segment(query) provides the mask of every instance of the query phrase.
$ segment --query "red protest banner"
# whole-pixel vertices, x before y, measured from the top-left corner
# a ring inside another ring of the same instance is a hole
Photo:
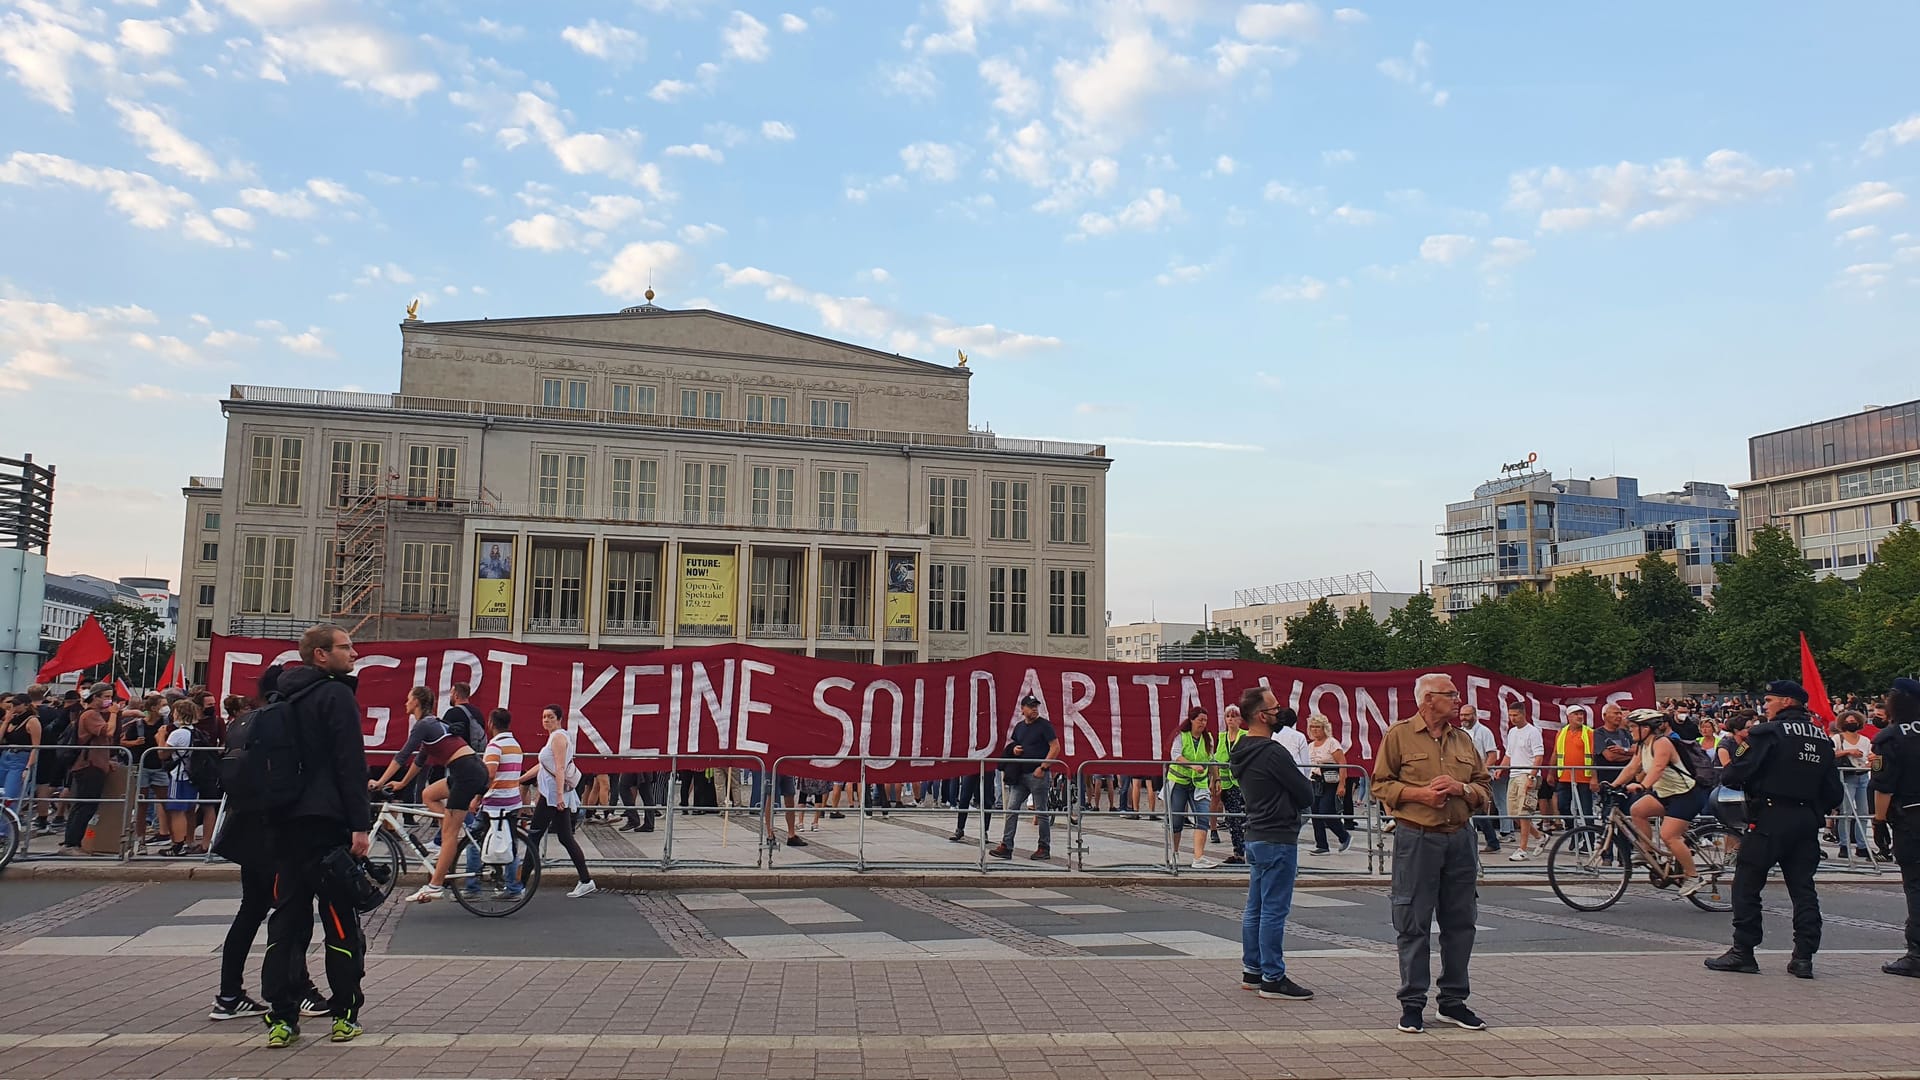
[[[392,752],[406,739],[405,699],[410,687],[424,684],[442,696],[453,682],[468,682],[477,708],[507,707],[523,740],[537,735],[539,711],[550,704],[567,717],[587,771],[648,771],[675,757],[691,768],[704,755],[751,756],[798,774],[843,779],[856,775],[863,756],[869,781],[888,783],[971,772],[964,762],[933,763],[924,759],[998,757],[1024,695],[1037,696],[1070,765],[1099,760],[1163,759],[1189,705],[1203,706],[1215,719],[1247,687],[1263,681],[1302,716],[1324,713],[1353,761],[1369,763],[1386,727],[1416,711],[1411,690],[1420,672],[1340,673],[1231,661],[1178,664],[1136,664],[997,653],[957,661],[886,666],[819,660],[738,644],[642,652],[553,647],[486,638],[357,643],[360,706],[368,749]],[[1442,665],[1462,695],[1499,732],[1506,705],[1521,702],[1549,730],[1571,705],[1652,705],[1652,672],[1596,687],[1561,687],[1515,679],[1463,665]],[[215,695],[250,694],[268,664],[300,662],[294,641],[214,637],[208,676]],[[1152,772],[1150,765],[1114,771]]]

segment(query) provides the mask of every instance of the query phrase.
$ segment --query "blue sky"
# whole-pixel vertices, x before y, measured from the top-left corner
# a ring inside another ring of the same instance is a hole
[[[1409,590],[1446,503],[1527,451],[1561,475],[1636,474],[1647,491],[1744,478],[1747,435],[1916,395],[1920,157],[1919,7],[1910,4],[1802,5],[1242,4],[1192,0],[937,0],[809,6],[670,0],[585,5],[317,0],[0,0],[0,393],[13,407],[6,446],[60,466],[54,569],[112,574],[176,571],[183,481],[221,468],[218,397],[232,381],[392,390],[403,306],[419,296],[427,319],[607,311],[635,300],[651,272],[664,306],[705,306],[942,362],[973,355],[973,417],[1004,434],[1106,441],[1111,451],[1108,596],[1116,620],[1197,617],[1241,587],[1368,569]]]

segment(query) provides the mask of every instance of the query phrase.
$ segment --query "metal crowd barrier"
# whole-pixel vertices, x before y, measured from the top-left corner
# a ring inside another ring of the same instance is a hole
[[[114,744],[88,747],[41,746],[35,756],[32,766],[23,775],[21,794],[15,809],[21,820],[21,846],[16,858],[57,858],[56,853],[44,850],[50,846],[55,852],[64,845],[64,830],[76,807],[83,804],[95,807],[87,826],[97,841],[110,839],[113,850],[109,852],[91,852],[84,832],[81,846],[94,858],[125,858],[128,849],[129,827],[133,820],[133,778],[128,774],[134,758],[129,749]],[[41,778],[41,769],[46,753],[77,750],[106,751],[112,759],[101,797],[85,799],[75,797],[70,786],[63,785],[66,794],[41,799],[37,793]],[[41,815],[44,810],[50,823],[57,813],[63,824],[52,827],[46,836],[37,836],[34,823]],[[120,807],[121,820],[118,830],[105,829],[103,825],[108,807]],[[108,795],[104,792],[114,787],[116,774],[128,778],[126,788],[120,794]],[[36,840],[42,850],[35,852]]]

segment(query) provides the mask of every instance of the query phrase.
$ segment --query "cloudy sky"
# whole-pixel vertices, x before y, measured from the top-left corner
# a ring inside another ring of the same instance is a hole
[[[973,355],[973,418],[1003,434],[1103,441],[1111,448],[1109,596],[1115,619],[1194,618],[1241,587],[1367,569],[1408,590],[1447,502],[1528,451],[1561,475],[1637,474],[1646,490],[1744,478],[1747,435],[1920,393],[1920,83],[1912,62],[1920,5],[1672,5],[1331,6],[1179,0],[865,0],[814,7],[708,0],[536,5],[483,0],[0,0],[0,395],[9,407],[4,453],[31,451],[60,467],[54,570],[176,574],[185,477],[220,470],[220,395],[232,381],[390,391],[397,383],[397,323],[414,297],[429,320],[606,311],[635,300],[651,273],[666,307],[705,306],[945,363],[959,347]]]

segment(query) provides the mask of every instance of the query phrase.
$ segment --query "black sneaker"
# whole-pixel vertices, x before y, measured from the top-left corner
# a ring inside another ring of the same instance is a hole
[[[1261,972],[1243,971],[1242,989],[1254,991],[1259,990],[1264,980]]]
[[[1405,1006],[1397,1028],[1399,1032],[1414,1034],[1424,1033],[1425,1029],[1422,1007],[1413,1006]]]
[[[1239,855],[1233,855],[1222,860],[1222,865],[1246,865],[1246,861],[1244,857]]]
[[[1314,996],[1312,991],[1283,976],[1279,981],[1263,981],[1258,989],[1259,996],[1264,999],[1295,1000],[1310,1000]]]
[[[1486,1030],[1487,1024],[1463,1003],[1440,1006],[1437,1011],[1439,1017],[1461,1028],[1472,1031]]]
[[[803,847],[808,846],[808,842],[797,835],[790,835],[786,841],[786,846],[791,847]]]
[[[948,838],[949,842],[954,843],[967,843],[969,839],[962,833],[955,833]]]
[[[316,1017],[329,1016],[333,1010],[330,1001],[315,989],[310,989],[307,993],[303,995],[300,1005],[300,1014],[305,1017]]]
[[[217,997],[208,1016],[209,1020],[220,1021],[247,1018],[265,1015],[268,1010],[265,1006],[243,994],[233,998]]]
[[[1757,974],[1760,970],[1753,953],[1735,946],[1720,956],[1706,959],[1703,965],[1710,970],[1724,972]]]
[[[1813,963],[1811,957],[1805,957],[1793,956],[1786,966],[1786,970],[1789,975],[1802,979],[1810,979],[1814,977]]]
[[[1884,973],[1915,978],[1920,978],[1920,957],[1906,956],[1883,964],[1880,970]]]

